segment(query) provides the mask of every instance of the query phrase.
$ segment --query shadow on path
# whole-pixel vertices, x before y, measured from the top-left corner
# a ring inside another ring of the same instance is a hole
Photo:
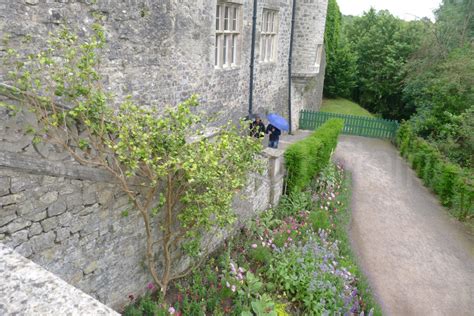
[[[355,252],[364,271],[385,314],[392,315],[474,315],[474,239],[462,224],[451,218],[432,193],[425,188],[409,165],[400,157],[396,148],[387,141],[353,136],[341,136],[334,158],[343,163],[346,169],[352,172],[353,182],[351,237]]]

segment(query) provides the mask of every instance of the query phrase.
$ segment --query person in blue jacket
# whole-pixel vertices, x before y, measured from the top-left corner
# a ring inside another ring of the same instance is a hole
[[[266,129],[266,133],[269,134],[269,140],[268,147],[273,148],[278,148],[279,138],[281,134],[281,130],[270,124],[269,123]]]

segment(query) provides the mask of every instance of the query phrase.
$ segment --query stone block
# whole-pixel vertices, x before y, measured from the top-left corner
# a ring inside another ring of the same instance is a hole
[[[0,176],[0,197],[3,196],[10,194],[10,177],[6,177]]]
[[[61,242],[69,238],[70,236],[70,229],[68,228],[61,228],[56,231],[56,242]]]
[[[97,196],[98,201],[101,205],[105,205],[111,201],[113,197],[113,193],[111,189],[106,187],[103,190],[98,192],[98,198]]]
[[[30,189],[34,188],[38,186],[39,186],[40,181],[38,176],[25,176],[23,175],[19,177],[13,177],[11,180],[11,191],[12,193],[16,193]]]
[[[41,197],[40,198],[39,200],[46,205],[49,205],[56,201],[58,198],[58,192],[52,191],[53,192],[48,192]]]
[[[68,211],[58,216],[59,225],[63,227],[67,227],[71,226],[72,222],[74,218],[72,214]]]
[[[17,218],[16,209],[17,209],[15,205],[11,205],[13,206],[2,207],[0,210],[0,227],[4,226],[12,221]]]
[[[61,214],[65,212],[67,208],[66,202],[63,200],[58,200],[52,204],[48,207],[47,212],[49,217],[54,216]]]
[[[22,255],[23,256],[28,258],[29,257],[33,254],[33,249],[32,251],[31,243],[27,242],[22,243],[22,244],[15,248],[15,251]]]
[[[36,236],[32,237],[30,240],[32,247],[32,251],[35,253],[42,252],[42,251],[51,247],[54,246],[55,235],[54,231],[49,231],[49,232]]]
[[[70,209],[74,208],[78,206],[82,206],[84,203],[82,197],[82,193],[80,192],[75,192],[75,193],[64,196],[65,200],[66,200],[67,208]]]
[[[58,218],[56,217],[50,217],[52,218],[48,218],[42,221],[41,220],[41,225],[44,231],[44,232],[48,232],[57,228],[58,226]]]
[[[11,234],[31,225],[31,222],[22,218],[18,218],[7,225],[7,231],[10,235]]]
[[[28,240],[28,230],[25,229],[25,230],[18,231],[11,235],[10,237],[10,241],[6,243],[8,244],[7,245],[13,248],[14,248]]]
[[[11,194],[0,197],[0,207],[6,206],[14,204],[17,204],[26,200],[26,198],[25,194],[21,193],[16,193],[18,194]]]
[[[41,234],[43,231],[43,229],[40,223],[34,222],[29,229],[29,238],[30,238],[37,235]]]
[[[34,211],[34,212],[23,215],[22,218],[35,222],[38,222],[46,218],[47,217],[47,213],[44,209],[44,211]]]
[[[96,186],[91,185],[84,187],[83,198],[84,205],[92,205],[96,203],[97,201],[97,193]]]
[[[98,263],[97,261],[93,261],[91,262],[85,267],[83,271],[86,275],[91,273],[95,271],[98,267]]]

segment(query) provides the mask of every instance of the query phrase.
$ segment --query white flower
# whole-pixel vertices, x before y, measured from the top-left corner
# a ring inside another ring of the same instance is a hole
[[[175,311],[174,307],[171,306],[168,310],[168,311],[171,315],[175,314],[176,310]]]

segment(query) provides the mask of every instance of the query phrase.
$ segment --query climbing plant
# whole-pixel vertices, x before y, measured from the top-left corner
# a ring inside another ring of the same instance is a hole
[[[261,146],[259,142],[248,136],[232,123],[225,124],[211,137],[204,137],[205,117],[197,113],[198,97],[193,96],[176,106],[163,109],[152,106],[138,106],[130,97],[119,104],[105,91],[100,71],[100,55],[105,43],[104,31],[100,25],[94,24],[88,37],[82,39],[66,28],[51,36],[45,48],[40,51],[26,55],[9,48],[7,62],[12,87],[3,89],[2,93],[16,99],[36,114],[38,127],[28,130],[35,134],[33,142],[44,142],[61,146],[76,162],[108,171],[128,198],[132,208],[140,214],[144,224],[146,240],[146,264],[155,282],[165,295],[171,281],[184,276],[200,263],[203,251],[200,236],[206,231],[229,225],[234,219],[231,204],[234,194],[245,185],[247,174],[258,169],[257,155]],[[186,255],[194,258],[188,268],[183,271],[178,270],[178,263]]]

